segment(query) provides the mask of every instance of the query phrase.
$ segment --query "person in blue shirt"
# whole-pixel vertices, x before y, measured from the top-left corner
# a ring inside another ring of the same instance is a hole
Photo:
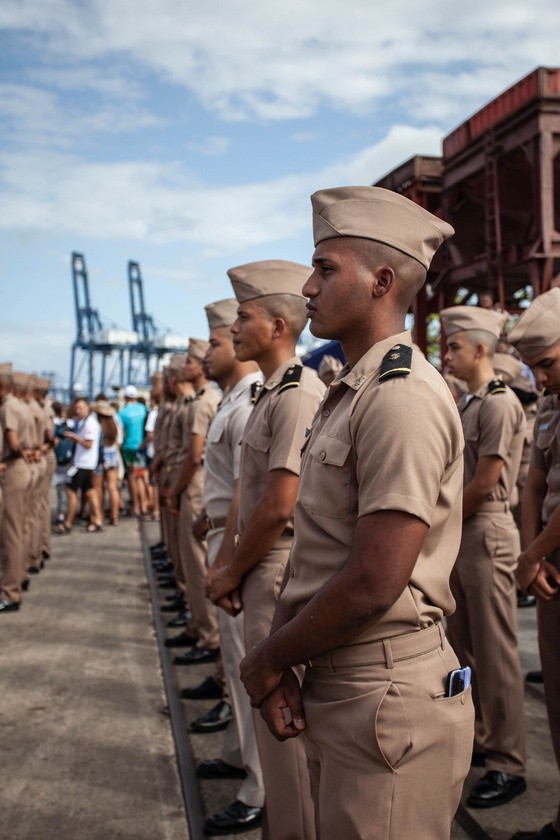
[[[147,503],[144,478],[143,474],[146,469],[146,462],[145,453],[139,451],[144,437],[144,428],[148,412],[146,406],[138,400],[138,392],[135,386],[129,384],[124,391],[125,404],[118,414],[123,426],[122,456],[124,463],[129,487],[133,513],[138,516],[145,515],[147,511]]]

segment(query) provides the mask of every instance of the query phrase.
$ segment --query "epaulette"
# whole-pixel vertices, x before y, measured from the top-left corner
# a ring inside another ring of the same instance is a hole
[[[194,398],[194,399],[198,399],[203,395],[204,395],[206,389],[203,386],[195,391]]]
[[[391,378],[408,376],[411,372],[412,350],[411,346],[398,344],[389,350],[382,360],[379,378],[379,383]]]
[[[497,393],[506,393],[506,385],[501,379],[491,380],[488,384],[487,391],[488,395],[493,395]]]
[[[250,402],[255,405],[257,398],[257,396],[262,387],[262,382],[256,381],[250,384]]]
[[[303,369],[301,365],[291,365],[286,371],[280,383],[278,394],[289,388],[298,387],[299,385]]]

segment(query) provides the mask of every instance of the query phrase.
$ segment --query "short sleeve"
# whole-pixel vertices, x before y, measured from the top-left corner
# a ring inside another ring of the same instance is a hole
[[[384,383],[375,388],[365,410],[358,411],[351,421],[351,429],[357,461],[356,470],[358,485],[358,517],[381,510],[395,510],[410,513],[430,526],[446,473],[461,466],[463,443],[460,421],[454,406],[437,391],[421,380],[415,381],[398,378]]]
[[[491,456],[496,456],[506,461],[509,456],[513,437],[519,431],[520,425],[524,425],[521,406],[519,407],[504,395],[497,394],[487,396],[483,401],[479,415],[479,421],[481,429],[478,452],[478,457]]]
[[[192,402],[192,417],[191,434],[195,434],[206,438],[210,424],[216,412],[216,408],[214,404],[205,399],[199,399]]]
[[[7,400],[3,408],[4,429],[16,432],[16,434],[21,426],[21,415],[17,410],[17,405],[14,400]]]
[[[91,415],[87,417],[83,428],[81,437],[85,440],[90,441],[95,441],[98,437],[98,425],[95,419]]]
[[[305,430],[310,427],[319,402],[319,396],[308,392],[302,387],[289,389],[278,395],[271,412],[270,423],[272,432],[269,453],[269,470],[280,469],[285,469],[299,476],[301,465],[301,450],[305,440]]]

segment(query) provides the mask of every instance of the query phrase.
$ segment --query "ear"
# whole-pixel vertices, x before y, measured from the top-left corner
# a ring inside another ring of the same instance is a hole
[[[393,269],[388,266],[382,266],[375,269],[372,290],[373,297],[382,297],[391,289],[395,279],[395,274]]]
[[[285,321],[281,318],[274,318],[272,326],[272,335],[275,339],[286,335],[287,330],[287,326]]]

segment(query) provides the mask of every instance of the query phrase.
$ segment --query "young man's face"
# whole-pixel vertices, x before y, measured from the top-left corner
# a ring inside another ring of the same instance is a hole
[[[89,410],[88,403],[84,400],[80,399],[75,404],[75,415],[77,419],[81,420],[88,416]]]
[[[371,319],[372,289],[373,273],[363,265],[352,247],[352,241],[338,237],[320,242],[315,250],[313,258],[314,271],[304,285],[302,292],[309,300],[307,307],[311,333],[317,337],[343,340],[356,332],[360,325]]]
[[[230,329],[233,337],[233,345],[236,358],[240,361],[258,360],[272,348],[275,325],[275,321],[266,311],[255,302],[250,300],[240,304],[236,320]]]
[[[560,394],[560,343],[548,349],[543,353],[531,360],[530,367],[536,380],[537,388],[542,389],[546,389],[554,394]]]
[[[477,362],[476,347],[469,341],[467,331],[462,331],[453,334],[448,340],[447,351],[444,358],[447,371],[459,379],[464,380],[468,380],[476,368]]]
[[[190,382],[194,381],[203,374],[202,361],[192,356],[188,355],[185,359],[183,370],[186,380]]]
[[[232,338],[228,327],[221,327],[211,331],[209,339],[209,347],[203,361],[203,366],[206,376],[210,379],[217,380],[229,375],[236,359]]]

